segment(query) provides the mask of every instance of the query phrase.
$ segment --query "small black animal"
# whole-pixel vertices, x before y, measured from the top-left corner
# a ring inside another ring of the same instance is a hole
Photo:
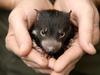
[[[37,19],[33,25],[32,26],[30,30],[30,34],[32,38],[33,39],[34,39],[38,46],[40,46],[43,50],[45,52],[49,55],[54,57],[57,58],[64,52],[66,47],[69,43],[71,38],[73,38],[75,34],[75,27],[73,23],[71,22],[70,17],[71,12],[67,13],[61,11],[55,10],[44,10],[40,11],[37,11],[38,14]]]

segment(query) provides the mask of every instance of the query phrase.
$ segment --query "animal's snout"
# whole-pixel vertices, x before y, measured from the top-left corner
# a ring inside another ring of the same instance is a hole
[[[47,40],[43,40],[41,43],[42,47],[44,48],[46,52],[51,54],[55,53],[60,49],[62,44],[61,43],[61,42],[56,41],[58,40],[52,39],[45,39]]]

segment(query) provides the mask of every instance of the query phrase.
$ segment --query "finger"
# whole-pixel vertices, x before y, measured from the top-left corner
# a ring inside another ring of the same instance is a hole
[[[79,42],[75,42],[72,46],[72,48],[71,46],[68,50],[64,52],[64,54],[59,57],[55,63],[54,68],[54,69],[56,72],[60,72],[71,63],[77,59],[79,59],[83,54],[83,52],[81,48],[78,43]]]
[[[42,67],[37,64],[33,62],[23,59],[22,58],[23,61],[28,67],[33,68],[40,68]]]
[[[66,67],[62,72],[56,72],[54,71],[50,74],[53,75],[69,75],[72,70],[74,69],[76,62],[77,61],[73,62]]]
[[[88,11],[86,12],[83,13],[85,14],[80,14],[78,18],[79,18],[78,22],[79,20],[79,38],[80,44],[86,53],[93,54],[97,53],[96,52],[96,51],[93,45],[92,44],[93,28],[93,22],[94,14],[93,9],[88,9]],[[91,8],[91,7],[90,6],[90,8]],[[90,12],[92,13],[89,13]]]
[[[70,75],[70,72],[74,69],[75,65],[76,64],[72,64],[68,66],[63,72],[64,75]]]
[[[9,27],[8,33],[5,40],[6,42],[6,48],[10,51],[11,51],[15,54],[19,56],[20,56],[19,48],[17,42],[15,38],[14,33],[11,27]]]
[[[54,69],[54,67],[56,60],[55,58],[50,58],[49,61],[48,67],[51,67],[49,68]]]
[[[32,49],[32,50],[29,54],[29,55],[25,57],[26,59],[32,62],[35,62],[36,63],[43,68],[47,67],[48,66],[48,62],[47,58],[44,57],[43,54],[40,53],[34,49]]]
[[[93,32],[93,44],[96,45],[99,41],[100,36],[99,25],[99,14],[97,10],[97,9],[92,2],[91,3],[93,7],[95,12],[94,17],[94,23],[93,27],[94,25],[93,29],[94,27]]]
[[[32,42],[27,28],[27,24],[24,20],[24,18],[22,18],[25,14],[24,15],[20,14],[19,16],[19,12],[17,16],[15,13],[14,13],[11,15],[10,16],[9,20],[10,26],[12,26],[15,38],[19,48],[19,52],[20,54],[18,55],[23,56],[25,56],[29,53],[32,48]],[[14,16],[15,14],[16,16]]]

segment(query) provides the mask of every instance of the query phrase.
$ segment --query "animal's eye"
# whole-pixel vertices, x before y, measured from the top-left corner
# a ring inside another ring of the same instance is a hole
[[[64,37],[65,36],[65,32],[59,32],[59,37],[60,39]]]
[[[47,32],[47,28],[44,29],[43,28],[40,32],[40,35],[44,37],[45,36]]]

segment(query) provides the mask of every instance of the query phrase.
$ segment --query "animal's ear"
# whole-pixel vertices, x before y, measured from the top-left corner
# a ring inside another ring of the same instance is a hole
[[[69,18],[71,17],[72,10],[71,10],[67,13]]]
[[[38,9],[34,9],[38,15],[39,11],[40,12]]]
[[[37,17],[37,21],[40,13],[41,12],[37,9],[34,9],[36,11]]]

